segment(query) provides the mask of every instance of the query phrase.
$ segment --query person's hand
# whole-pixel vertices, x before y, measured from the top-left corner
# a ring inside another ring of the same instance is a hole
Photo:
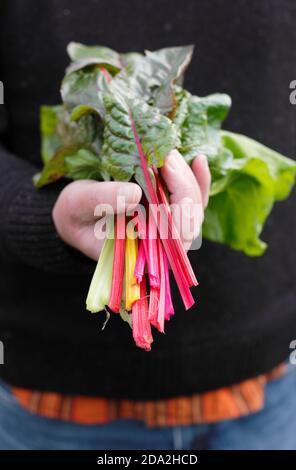
[[[60,194],[54,206],[52,216],[57,232],[61,239],[93,260],[97,261],[103,244],[104,239],[98,239],[95,235],[95,224],[98,218],[95,215],[96,208],[104,207],[106,213],[114,213],[121,212],[136,206],[140,201],[142,194],[141,188],[136,183],[110,182],[97,182],[93,180],[79,180],[71,183],[64,188]],[[117,204],[119,196],[125,203],[120,205],[120,210],[118,210]]]
[[[208,203],[211,180],[211,176],[206,156],[201,154],[194,159],[191,167],[187,164],[182,156],[177,150],[172,150],[166,158],[165,164],[161,170],[161,174],[170,193],[170,202],[172,211],[176,225],[179,231],[184,245],[186,249],[190,248],[192,242],[199,234],[204,217],[204,210]]]
[[[141,189],[137,184],[116,182],[98,182],[90,180],[83,180],[74,182],[66,186],[60,194],[53,209],[53,220],[59,236],[68,244],[92,259],[97,260],[104,240],[96,238],[94,228],[96,222],[95,211],[96,207],[108,205],[111,212],[118,213],[117,197],[124,197],[125,204],[120,206],[122,210],[131,209],[139,203],[142,195]],[[167,156],[164,167],[160,171],[171,195],[170,200],[177,227],[182,230],[181,236],[187,249],[193,240],[198,234],[203,220],[203,211],[208,202],[210,181],[210,174],[206,158],[201,155],[196,158],[190,168],[178,151],[174,150]],[[185,231],[180,225],[180,221],[184,220],[183,216],[189,218],[190,231]]]

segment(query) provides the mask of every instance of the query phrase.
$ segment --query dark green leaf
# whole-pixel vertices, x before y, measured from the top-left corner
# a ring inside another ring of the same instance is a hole
[[[50,159],[45,165],[41,173],[35,175],[33,181],[36,188],[40,188],[44,186],[59,180],[67,174],[67,167],[65,161],[66,156],[71,154],[75,150],[72,148],[66,148],[66,147],[56,152],[53,158]]]
[[[116,74],[121,70],[122,66],[120,60],[120,55],[116,52],[106,47],[100,46],[88,46],[81,44],[72,42],[68,46],[67,50],[70,57],[73,61],[67,69],[66,73],[69,75],[80,70],[87,68],[90,66],[96,66],[107,69],[111,74]]]
[[[107,81],[105,76],[99,68],[95,67],[85,70],[81,70],[74,72],[69,75],[66,75],[62,83],[61,90],[62,99],[67,109],[72,112],[79,106],[88,107],[89,111],[91,110],[97,113],[102,117],[104,113],[104,108],[102,100],[102,92],[108,89]]]
[[[43,162],[46,163],[56,152],[61,145],[62,141],[61,137],[58,132],[59,123],[62,122],[64,115],[64,111],[63,106],[42,106],[40,112],[40,123],[42,140],[41,147],[41,154]]]
[[[116,64],[119,69],[121,65],[120,62],[120,55],[115,51],[107,47],[103,46],[88,46],[80,43],[72,42],[67,46],[67,51],[69,56],[73,62],[78,60],[87,59],[99,59],[106,62],[110,62]]]
[[[181,142],[180,151],[188,163],[191,163],[192,159],[201,153],[205,154],[208,158],[210,162],[222,157],[221,150],[221,143],[219,130],[223,121],[227,115],[231,105],[231,100],[228,95],[216,93],[202,98],[191,95],[187,92],[180,91],[177,95],[178,107],[174,121],[179,126]]]
[[[66,156],[65,163],[66,161],[67,175],[74,180],[87,179],[91,179],[98,180],[102,179],[101,172],[101,168],[100,159],[95,155],[91,152],[85,149],[80,149],[77,153],[72,155]]]
[[[169,119],[159,113],[158,109],[150,106],[140,100],[130,100],[114,93],[105,96],[104,101],[106,112],[104,138],[104,144],[102,150],[102,168],[116,180],[130,180],[134,174],[137,166],[139,166],[139,156],[132,127],[132,120],[133,120],[149,165],[162,166],[169,151],[178,145],[178,137],[175,127]]]
[[[153,52],[120,54],[108,48],[70,43],[68,51],[73,61],[62,84],[62,95],[65,106],[42,108],[42,157],[45,164],[43,171],[34,181],[39,188],[66,175],[74,179],[83,178],[129,180],[133,177],[145,188],[136,140],[138,136],[149,165],[162,166],[166,156],[172,148],[178,148],[188,163],[201,153],[207,156],[212,178],[209,206],[206,212],[203,233],[209,239],[226,244],[253,256],[262,254],[267,246],[260,238],[265,221],[275,202],[288,196],[295,181],[296,166],[294,162],[248,138],[221,130],[221,125],[228,113],[231,103],[230,96],[219,93],[200,98],[192,95],[180,87],[185,69],[191,59],[193,47],[168,48]]]
[[[129,78],[130,86],[137,94],[137,96],[145,100],[154,106],[159,108],[162,114],[166,114],[174,109],[175,105],[174,90],[174,85],[181,82],[185,71],[191,59],[193,51],[193,46],[185,46],[183,47],[176,47],[166,48],[155,51],[145,51],[145,56],[137,53],[121,54],[121,60],[125,67],[125,71]]]
[[[175,106],[174,89],[175,84],[182,85],[184,73],[190,62],[193,54],[194,46],[190,45],[190,46],[166,48],[154,52],[146,51],[146,58],[150,61],[152,70],[154,72],[152,77],[156,83],[151,85],[153,92],[153,105],[159,108],[162,113],[166,114],[173,110]]]
[[[41,108],[42,154],[44,163],[44,167],[41,173],[35,176],[34,182],[37,187],[41,187],[61,178],[67,174],[67,167],[65,163],[65,158],[70,155],[76,154],[80,149],[84,149],[95,154],[97,159],[102,145],[102,122],[95,114],[81,114],[79,121],[75,122],[70,119],[69,113],[65,110],[63,106],[56,106],[54,107],[45,107]]]

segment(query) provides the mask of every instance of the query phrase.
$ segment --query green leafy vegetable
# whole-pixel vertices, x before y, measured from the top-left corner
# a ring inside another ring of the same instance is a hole
[[[80,70],[87,68],[87,67],[97,65],[95,66],[107,69],[110,73],[115,74],[119,72],[121,68],[120,55],[111,49],[106,47],[98,46],[87,46],[77,43],[72,42],[68,46],[67,50],[70,57],[73,61],[67,69],[67,75],[69,75]]]
[[[40,114],[40,120],[42,140],[41,156],[44,163],[47,163],[62,145],[64,145],[61,133],[62,133],[62,129],[59,129],[59,124],[63,122],[64,110],[63,106],[61,105],[59,106],[45,106],[41,107]]]
[[[168,152],[173,148],[177,148],[189,164],[200,153],[207,155],[212,177],[210,199],[204,222],[203,233],[205,237],[217,242],[224,243],[251,256],[261,255],[267,247],[260,237],[264,224],[275,202],[287,198],[294,183],[296,168],[295,162],[244,136],[220,130],[229,111],[232,99],[226,94],[217,93],[204,97],[194,96],[182,88],[183,76],[192,56],[193,46],[166,48],[156,51],[120,53],[106,47],[69,43],[68,52],[72,61],[61,86],[63,104],[55,107],[43,107],[41,111],[42,155],[44,170],[35,177],[35,186],[40,187],[65,176],[75,179],[83,178],[129,180],[134,177],[143,187],[145,183],[139,163],[139,154],[135,139],[135,132],[138,137],[149,166],[161,167]]]
[[[142,146],[149,164],[158,167],[162,166],[166,156],[172,149],[178,145],[178,138],[176,129],[173,123],[166,117],[160,114],[158,109],[150,106],[140,100],[135,100],[131,101],[120,96],[112,95],[105,95],[104,101],[106,112],[104,138],[104,144],[102,150],[102,168],[116,180],[130,180],[135,173],[136,168],[139,164],[139,157],[132,126],[133,121],[141,141]]]
[[[34,184],[38,189],[65,176],[73,177],[75,173],[77,178],[77,172],[73,171],[73,163],[75,155],[80,156],[79,162],[80,174],[92,174],[96,175],[96,179],[102,179],[98,170],[100,166],[100,152],[102,144],[102,136],[103,132],[102,123],[97,115],[89,113],[81,113],[77,122],[70,118],[72,117],[63,106],[57,106],[49,107],[45,106],[41,108],[42,158],[44,163],[44,167],[42,171],[34,177]],[[92,166],[89,158],[85,158],[85,165],[86,169],[82,172],[83,165],[81,155],[88,156],[91,154],[97,158],[92,160]],[[79,150],[85,150],[87,153],[79,154]],[[65,162],[68,158],[68,164]]]
[[[181,142],[180,151],[189,164],[195,156],[201,153],[206,154],[210,163],[216,164],[221,155],[221,141],[219,133],[221,126],[229,111],[231,104],[231,100],[228,95],[216,93],[202,98],[191,95],[187,92],[183,90],[178,93],[179,103],[178,109],[174,119],[179,128]]]
[[[267,245],[259,238],[266,220],[273,206],[274,202],[286,198],[290,192],[295,180],[296,167],[295,162],[253,140],[241,135],[223,131],[221,134],[223,146],[232,153],[233,158],[228,160],[227,172],[221,166],[221,175],[216,174],[216,180],[214,179],[212,185],[212,193],[207,211],[203,228],[203,233],[205,237],[217,242],[226,243],[233,248],[242,251],[251,256],[263,255]]]
[[[68,54],[71,60],[74,62],[81,60],[91,59],[92,60],[100,60],[102,63],[114,65],[116,68],[120,69],[121,67],[120,54],[117,52],[107,47],[103,46],[87,46],[80,43],[72,42],[68,44],[67,50]]]
[[[128,70],[127,74],[130,78],[130,83],[138,92],[138,96],[145,99],[156,107],[164,114],[172,111],[175,105],[175,100],[174,85],[182,83],[185,70],[190,63],[193,52],[193,46],[187,46],[183,47],[176,47],[166,48],[156,51],[145,51],[145,56],[138,54],[127,54],[122,56],[122,60]]]
[[[72,155],[66,156],[65,160],[67,177],[68,176],[74,180],[85,179],[90,179],[101,180],[101,163],[98,157],[88,150],[84,149],[79,149],[76,154]]]
[[[56,152],[52,158],[48,160],[43,169],[40,173],[37,173],[34,177],[33,181],[36,188],[40,188],[46,185],[57,181],[63,177],[67,174],[67,168],[65,162],[65,158],[69,152],[69,154],[74,151],[74,148],[68,147],[63,147]]]
[[[104,109],[102,101],[102,96],[100,91],[107,88],[106,79],[100,68],[93,67],[86,70],[79,70],[68,75],[66,75],[62,83],[61,90],[62,98],[66,108],[71,113],[71,120],[77,120],[81,116],[91,112],[95,112],[101,115],[104,113]]]

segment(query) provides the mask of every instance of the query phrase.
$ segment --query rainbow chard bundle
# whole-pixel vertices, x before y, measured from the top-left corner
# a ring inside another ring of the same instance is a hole
[[[213,241],[223,243],[250,256],[258,256],[264,253],[267,245],[259,238],[265,222],[275,202],[288,196],[294,183],[296,167],[293,161],[247,137],[223,130],[221,126],[230,109],[231,101],[229,95],[217,93],[204,97],[194,96],[182,87],[184,73],[192,58],[193,46],[167,48],[152,52],[120,54],[106,47],[69,43],[68,51],[71,61],[61,85],[62,105],[41,108],[42,157],[44,168],[34,179],[37,189],[61,178],[127,181],[134,180],[142,187],[147,217],[142,217],[140,209],[135,223],[131,224],[126,214],[120,212],[109,225],[108,231],[87,297],[87,309],[94,313],[105,310],[121,314],[132,326],[134,340],[139,347],[149,351],[153,340],[151,325],[163,333],[165,321],[175,314],[171,296],[169,268],[176,281],[185,309],[189,309],[194,303],[190,288],[198,284],[182,243],[171,213],[168,194],[158,170],[171,150],[178,149],[188,164],[198,155],[203,154],[207,157],[212,177],[210,198],[203,226],[203,236]],[[158,217],[158,211],[149,211],[150,206],[159,209],[164,217]],[[162,220],[166,220],[166,236],[163,231]]]

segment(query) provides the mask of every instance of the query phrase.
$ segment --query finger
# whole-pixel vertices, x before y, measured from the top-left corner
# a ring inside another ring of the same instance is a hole
[[[76,233],[75,242],[75,247],[81,252],[88,257],[96,261],[98,260],[101,251],[104,243],[105,238],[100,238],[102,237],[97,238],[95,228],[92,226],[82,226],[79,231],[79,233]]]
[[[161,171],[162,176],[171,195],[170,200],[176,225],[180,232],[181,237],[183,241],[190,242],[198,235],[203,218],[203,210],[201,193],[195,177],[191,169],[182,156],[177,150],[173,150],[169,154]]]
[[[211,175],[206,156],[200,153],[193,161],[192,166],[192,170],[195,176],[197,181],[200,188],[202,199],[204,209],[208,206],[209,196],[211,181]]]
[[[201,202],[201,196],[197,182],[193,173],[189,166],[185,161],[181,154],[176,150],[172,150],[166,158],[164,166],[161,169],[161,174],[171,195],[170,198],[172,202],[176,202],[184,198],[189,198],[195,203]]]
[[[180,235],[180,237],[186,250],[189,249],[193,240],[198,237],[202,223],[203,212],[201,203],[200,205],[192,204],[192,201],[184,198],[177,204],[171,204],[171,208],[175,224]]]
[[[90,180],[83,180],[72,183],[71,193],[75,195],[72,203],[76,205],[76,212],[77,210],[77,206],[87,215],[91,216],[95,215],[99,216],[103,213],[118,213],[123,212],[128,208],[130,209],[132,205],[136,206],[140,201],[142,194],[141,188],[136,183],[122,182],[97,182]]]

